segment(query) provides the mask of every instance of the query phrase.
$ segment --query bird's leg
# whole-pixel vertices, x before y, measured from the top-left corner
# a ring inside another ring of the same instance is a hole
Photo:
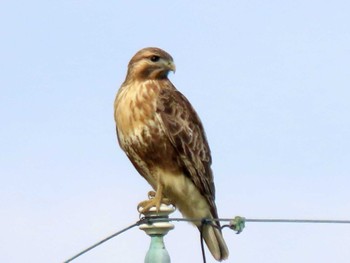
[[[156,207],[156,211],[159,212],[160,207],[161,203],[163,203],[167,205],[170,205],[171,204],[169,199],[163,196],[163,186],[158,179],[157,189],[156,192],[152,191],[151,190],[148,194],[149,200],[147,200],[143,201],[138,204],[138,211],[142,212],[146,212],[150,210],[151,207]]]

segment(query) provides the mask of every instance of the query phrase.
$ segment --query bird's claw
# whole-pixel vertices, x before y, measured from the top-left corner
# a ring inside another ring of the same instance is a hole
[[[138,204],[137,209],[140,213],[144,213],[149,211],[152,207],[156,207],[156,211],[159,212],[160,206],[161,204],[170,205],[171,205],[171,203],[169,199],[165,197],[162,197],[159,195],[154,191],[150,191],[149,190],[148,195],[149,200],[147,200],[143,201]]]
[[[154,198],[155,198],[156,194],[156,192],[154,191],[149,191],[148,193],[148,197],[150,200]]]

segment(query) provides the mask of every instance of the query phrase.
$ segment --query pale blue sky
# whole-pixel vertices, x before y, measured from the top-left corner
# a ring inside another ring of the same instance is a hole
[[[203,121],[212,151],[219,215],[226,218],[240,215],[249,218],[285,218],[350,219],[350,1],[300,1],[153,1],[4,1],[0,2],[0,116],[2,123],[0,131],[0,172],[1,180],[0,203],[0,227],[1,233],[0,262],[12,263],[25,262],[61,262],[90,245],[138,220],[137,204],[145,198],[150,187],[137,173],[117,145],[112,108],[115,95],[125,76],[128,61],[135,52],[144,47],[155,46],[166,49],[174,58],[178,71],[169,78],[191,101]],[[239,236],[225,229],[224,234],[230,250],[229,262],[264,262],[268,263],[321,262],[349,263],[350,225],[286,225],[249,223]],[[136,227],[74,261],[78,263],[113,262],[142,262],[149,245],[149,238]],[[166,237],[166,244],[173,262],[201,262],[201,256],[198,230],[185,223],[177,223],[175,229]],[[214,261],[207,252],[208,263]]]

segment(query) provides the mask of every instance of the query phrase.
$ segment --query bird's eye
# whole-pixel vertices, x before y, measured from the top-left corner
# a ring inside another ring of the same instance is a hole
[[[150,59],[152,62],[156,62],[159,61],[160,57],[155,55],[150,58]]]

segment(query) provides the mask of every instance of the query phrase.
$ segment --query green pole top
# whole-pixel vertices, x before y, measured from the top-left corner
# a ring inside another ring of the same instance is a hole
[[[176,209],[172,206],[169,206],[162,204],[161,205],[158,212],[156,211],[156,207],[152,207],[149,211],[145,212],[144,213],[140,211],[140,213],[144,215],[144,217],[151,217],[164,218],[164,221],[160,222],[146,223],[139,226],[140,229],[145,231],[151,238],[150,246],[145,258],[145,263],[169,263],[171,262],[169,254],[165,246],[164,241],[164,237],[168,232],[174,228],[174,225],[165,220],[169,219],[169,214],[173,213]]]

